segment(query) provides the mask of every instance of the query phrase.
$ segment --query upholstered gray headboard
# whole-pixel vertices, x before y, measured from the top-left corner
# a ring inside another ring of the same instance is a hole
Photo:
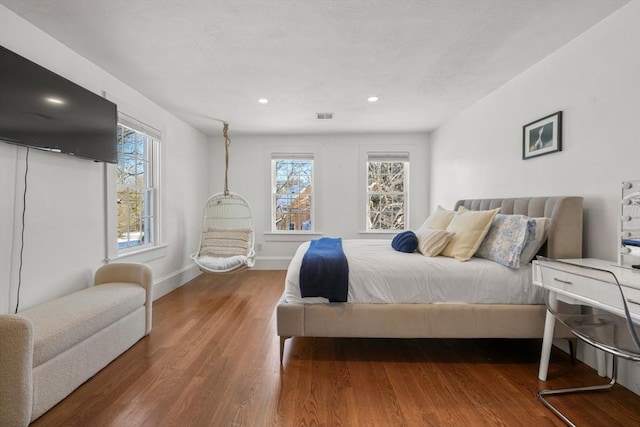
[[[547,217],[551,219],[547,242],[541,249],[540,254],[555,258],[582,258],[583,217],[583,197],[575,197],[553,196],[555,197],[531,197],[495,199],[469,199],[457,201],[455,205],[456,211],[460,205],[470,210],[487,210],[501,207],[500,214],[520,214],[532,217]]]

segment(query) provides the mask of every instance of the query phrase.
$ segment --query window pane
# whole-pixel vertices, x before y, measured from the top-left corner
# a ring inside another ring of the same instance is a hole
[[[118,129],[117,151],[118,155],[116,170],[117,180],[118,225],[117,232],[118,249],[124,249],[154,242],[152,233],[154,217],[153,206],[152,173],[149,153],[151,149],[152,139],[143,133],[119,124]]]
[[[400,230],[405,228],[404,220],[405,216],[405,162],[397,161],[369,161],[367,165],[368,176],[367,177],[367,226],[369,230]]]
[[[273,230],[286,231],[312,230],[312,180],[313,160],[286,159],[273,160],[274,166],[274,175],[272,179],[274,191],[273,198],[274,207]]]

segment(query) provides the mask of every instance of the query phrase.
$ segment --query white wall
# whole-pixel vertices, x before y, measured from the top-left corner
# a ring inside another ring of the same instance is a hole
[[[617,261],[621,187],[621,180],[640,179],[640,0],[627,5],[550,56],[452,119],[432,135],[431,205],[451,206],[458,198],[551,195],[579,195],[584,197],[585,240],[584,256]],[[563,110],[563,151],[522,161],[522,125],[558,111]],[[626,376],[625,385],[639,393],[639,371]]]
[[[161,212],[164,224],[163,231],[165,248],[116,260],[148,262],[154,273],[154,290],[156,298],[198,274],[187,256],[196,248],[199,235],[201,208],[208,194],[208,142],[205,136],[159,107],[146,98],[5,8],[0,5],[0,44],[98,94],[105,91],[109,99],[117,103],[120,110],[161,130],[163,134],[162,149]],[[115,165],[108,165],[105,172],[103,164],[59,154],[30,150],[25,222],[25,238],[19,310],[91,285],[93,273],[105,260],[105,175],[109,188],[107,196],[115,199]],[[0,313],[15,311],[18,282],[26,148],[0,142]],[[111,204],[111,222],[115,217],[115,204]]]
[[[456,199],[468,197],[493,197],[527,195],[580,195],[585,197],[585,256],[617,260],[617,236],[621,182],[625,179],[640,179],[640,19],[640,2],[634,1],[550,56],[463,112],[433,134],[432,173],[432,205],[441,204],[451,206]],[[522,161],[522,126],[559,110],[563,111],[563,151]]]
[[[301,241],[319,237],[315,235],[284,236],[271,234],[270,212],[270,161],[272,152],[314,152],[316,208],[315,229],[324,236],[338,236],[344,238],[391,238],[395,234],[364,234],[364,190],[364,178],[365,174],[363,153],[368,149],[375,151],[401,150],[410,152],[410,201],[409,228],[417,228],[426,218],[428,211],[428,155],[428,134],[296,135],[274,136],[234,136],[232,122],[228,133],[231,139],[229,177],[229,190],[240,194],[246,198],[253,207],[256,232],[256,243],[259,247],[256,268],[267,269],[286,269],[289,261]],[[224,142],[222,137],[211,138],[212,147],[211,158],[211,187],[215,193],[224,190]]]

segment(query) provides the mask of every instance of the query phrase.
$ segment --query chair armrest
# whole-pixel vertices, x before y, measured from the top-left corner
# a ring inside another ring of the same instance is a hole
[[[101,284],[118,282],[133,283],[140,285],[145,289],[146,293],[145,308],[146,306],[146,326],[145,335],[149,334],[152,327],[152,310],[153,294],[152,296],[153,284],[152,271],[147,265],[140,263],[114,263],[101,266],[96,272],[94,278],[94,285],[96,286]]]
[[[30,321],[21,315],[0,315],[0,426],[28,426],[31,417],[33,402],[33,383],[32,376],[33,354],[33,327]]]

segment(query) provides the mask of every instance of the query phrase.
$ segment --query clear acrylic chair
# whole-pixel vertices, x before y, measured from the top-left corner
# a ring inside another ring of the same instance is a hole
[[[554,270],[567,271],[594,280],[601,282],[603,286],[616,286],[619,299],[615,305],[619,309],[617,313],[605,310],[601,307],[592,306],[580,301],[565,301],[554,292],[545,287],[544,290],[547,309],[579,339],[596,348],[612,355],[612,369],[611,380],[608,384],[571,388],[542,390],[537,393],[538,399],[568,425],[575,426],[572,422],[545,398],[547,396],[582,392],[605,391],[609,390],[615,385],[617,378],[616,362],[618,357],[634,361],[640,361],[640,327],[630,315],[624,289],[613,272],[607,270],[577,265],[544,257],[538,256],[538,261],[541,267],[543,286],[550,278],[544,278],[544,273]]]

